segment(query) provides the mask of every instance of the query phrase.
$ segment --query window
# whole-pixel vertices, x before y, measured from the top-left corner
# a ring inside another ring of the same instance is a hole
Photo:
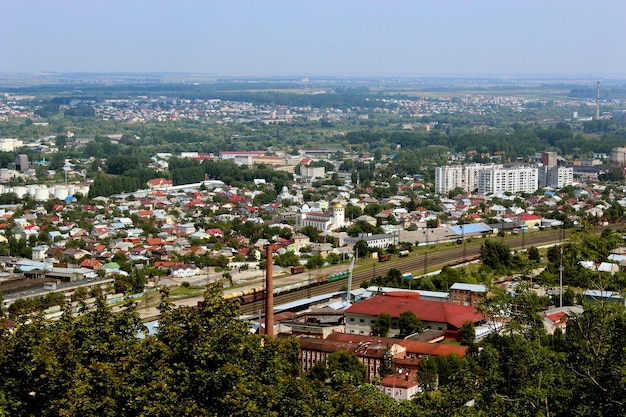
[[[364,319],[362,319],[358,320],[362,323],[364,323]]]
[[[349,320],[350,322],[354,322],[354,318],[351,317]]]

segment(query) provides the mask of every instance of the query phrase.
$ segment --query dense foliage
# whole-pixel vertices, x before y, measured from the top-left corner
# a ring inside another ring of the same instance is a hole
[[[349,352],[340,352],[329,356],[329,369],[317,365],[304,379],[300,374],[299,348],[296,339],[268,339],[251,334],[246,324],[238,319],[237,305],[225,303],[217,287],[209,287],[202,308],[174,308],[164,295],[160,308],[163,315],[156,335],[147,335],[133,306],[129,304],[119,313],[114,313],[99,299],[92,311],[85,308],[74,315],[68,310],[58,321],[50,322],[36,316],[28,322],[20,319],[14,332],[2,330],[0,334],[0,416],[249,416],[253,415],[352,416],[409,416],[413,415],[488,416],[514,415],[518,416],[623,415],[626,411],[623,399],[626,394],[622,379],[626,364],[624,356],[626,312],[623,306],[603,304],[588,305],[582,315],[570,318],[565,335],[558,329],[554,336],[546,334],[538,313],[542,304],[530,293],[520,293],[504,330],[477,343],[471,341],[468,356],[433,357],[420,362],[420,380],[424,392],[410,402],[397,403],[365,381],[365,367]],[[510,297],[496,293],[485,303],[484,314],[499,312],[512,301]],[[420,329],[419,321],[406,315],[402,325],[404,334]]]

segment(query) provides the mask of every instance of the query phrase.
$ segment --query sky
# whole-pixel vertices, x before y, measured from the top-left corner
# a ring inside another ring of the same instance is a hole
[[[0,0],[0,72],[85,72],[152,73],[175,72],[239,76],[254,75],[431,76],[493,74],[605,74],[626,75],[626,55],[624,51],[626,0],[221,0]]]

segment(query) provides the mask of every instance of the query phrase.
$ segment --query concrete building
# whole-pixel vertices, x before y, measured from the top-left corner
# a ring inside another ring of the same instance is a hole
[[[320,178],[324,178],[325,176],[325,168],[323,167],[316,167],[312,166],[302,165],[300,169],[300,175],[308,179],[314,180],[315,179]]]
[[[480,301],[485,295],[487,291],[486,287],[481,284],[454,283],[450,288],[450,297],[453,304],[476,307]]]
[[[541,163],[546,166],[550,167],[558,165],[557,164],[558,158],[556,152],[544,152],[542,153],[541,154]]]
[[[458,165],[437,167],[435,171],[435,193],[446,194],[455,189],[455,188],[459,188],[468,193],[473,192],[478,186],[479,172],[483,170],[501,166],[492,165],[471,164],[469,165]]]
[[[22,172],[26,172],[29,168],[29,166],[28,155],[24,154],[20,154],[16,155],[15,160],[16,170]]]
[[[355,244],[361,240],[365,241],[370,248],[387,248],[388,246],[398,244],[398,235],[394,234],[362,234],[356,237],[348,237],[344,239],[344,244]]]
[[[611,162],[616,165],[626,165],[626,147],[618,147],[616,148],[612,148],[611,151]]]
[[[560,189],[573,184],[573,175],[574,171],[573,167],[555,166],[550,166],[544,165],[538,167],[538,185],[541,187],[550,187],[556,189]]]
[[[14,138],[0,138],[0,151],[7,152],[12,152],[21,147],[24,146],[24,145],[22,141]]]
[[[518,192],[533,193],[538,189],[538,168],[530,167],[520,167],[516,168],[492,168],[479,171],[478,188],[478,193],[483,194],[492,194],[496,192],[507,192],[516,193]]]

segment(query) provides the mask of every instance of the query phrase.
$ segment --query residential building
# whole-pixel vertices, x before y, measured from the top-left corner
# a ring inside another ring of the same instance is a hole
[[[5,152],[12,152],[21,147],[24,146],[24,145],[22,141],[15,138],[0,138],[0,151]]]
[[[492,194],[498,192],[507,192],[516,193],[518,192],[533,193],[538,189],[538,169],[533,167],[517,167],[515,168],[492,168],[481,170],[478,177],[478,193],[483,194]]]
[[[454,283],[450,288],[450,299],[453,304],[476,307],[480,302],[486,293],[486,287],[481,284]]]
[[[542,152],[541,155],[541,162],[544,166],[553,167],[557,165],[558,157],[557,153],[555,152]]]
[[[147,184],[149,189],[156,189],[168,187],[172,187],[173,185],[173,181],[165,178],[156,178],[149,180]]]
[[[479,172],[483,170],[495,167],[494,165],[469,164],[471,165],[457,165],[437,167],[435,171],[435,193],[446,194],[455,189],[459,188],[468,193],[474,192],[478,186],[478,182]]]
[[[573,174],[574,170],[573,167],[557,166],[550,166],[544,165],[538,167],[538,185],[541,187],[550,187],[555,189],[559,189],[573,184]]]
[[[418,381],[417,370],[409,369],[400,369],[398,373],[391,374],[383,378],[380,382],[380,388],[382,392],[391,397],[397,401],[410,400],[417,393],[421,392],[421,391]]]

